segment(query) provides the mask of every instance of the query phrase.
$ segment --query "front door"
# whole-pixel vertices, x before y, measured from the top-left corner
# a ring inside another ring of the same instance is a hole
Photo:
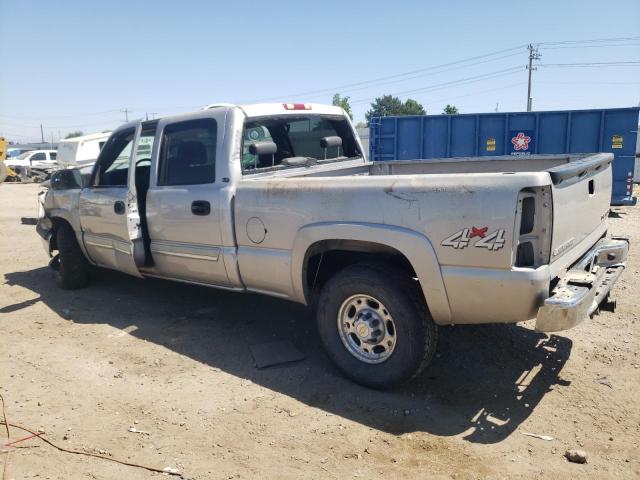
[[[109,138],[100,154],[95,166],[90,185],[82,190],[79,203],[80,218],[84,244],[91,260],[98,265],[117,270],[137,276],[141,276],[134,260],[132,242],[128,217],[130,212],[129,190],[128,185],[131,156],[135,154],[133,146],[136,136],[136,125],[128,124],[115,131]]]
[[[224,129],[224,116],[222,112],[208,111],[201,118],[179,121],[161,121],[158,130],[160,137],[156,139],[152,180],[146,199],[146,216],[150,241],[150,250],[153,266],[151,271],[164,277],[219,286],[230,286],[224,263],[220,225],[221,220],[229,222],[229,218],[222,219],[222,213],[229,205],[221,205],[221,188],[229,186],[216,172],[216,158],[222,158],[222,141]]]

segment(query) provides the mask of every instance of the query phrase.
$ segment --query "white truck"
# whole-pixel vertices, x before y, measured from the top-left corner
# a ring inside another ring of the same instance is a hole
[[[13,157],[6,160],[6,164],[17,176],[12,178],[16,181],[24,181],[29,180],[42,181],[49,177],[52,171],[58,166],[57,159],[57,150],[30,150]]]
[[[40,196],[42,207],[37,228],[62,288],[77,288],[87,285],[93,267],[105,267],[140,277],[157,277],[240,292],[258,292],[316,307],[319,338],[337,367],[356,382],[379,388],[394,386],[417,375],[434,354],[438,325],[519,322],[535,318],[538,331],[555,331],[570,328],[602,308],[612,309],[609,292],[624,268],[629,240],[607,236],[612,154],[464,158],[421,161],[368,162],[350,119],[341,108],[314,104],[217,105],[193,113],[123,125],[113,132],[102,150],[91,175],[84,177],[74,168],[55,172],[50,189]]]

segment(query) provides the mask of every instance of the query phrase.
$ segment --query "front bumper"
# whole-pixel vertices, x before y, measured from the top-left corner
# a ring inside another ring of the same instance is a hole
[[[583,321],[587,317],[598,313],[602,303],[607,300],[606,307],[614,305],[608,299],[611,288],[620,276],[625,267],[625,262],[629,248],[629,239],[622,237],[608,237],[600,240],[561,278],[553,290],[552,295],[545,300],[543,306],[539,308],[536,320],[536,331],[551,332],[569,329]]]

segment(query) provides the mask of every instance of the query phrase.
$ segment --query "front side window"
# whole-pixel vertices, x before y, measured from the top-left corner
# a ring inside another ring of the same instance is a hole
[[[217,136],[217,124],[215,120],[207,118],[174,123],[166,126],[163,132],[160,154],[159,173],[158,185],[189,185],[213,183],[215,179],[215,167]]]
[[[283,168],[298,165],[302,163],[310,164],[318,162],[346,160],[361,157],[361,153],[351,127],[345,117],[338,115],[308,115],[290,115],[249,118],[245,121],[243,140],[243,154],[242,163],[243,171],[258,170],[262,168],[275,167]],[[266,141],[275,143],[277,149],[275,154],[261,155],[252,155],[249,148],[253,144]],[[339,137],[341,145],[327,147],[322,139],[334,138]]]
[[[131,128],[115,134],[109,138],[99,156],[94,175],[94,180],[92,184],[95,186],[113,186],[126,187],[128,178],[130,160],[133,138],[135,133],[135,129]]]
[[[46,160],[46,154],[43,152],[39,152],[34,154],[33,155],[30,159],[30,161],[42,161]]]

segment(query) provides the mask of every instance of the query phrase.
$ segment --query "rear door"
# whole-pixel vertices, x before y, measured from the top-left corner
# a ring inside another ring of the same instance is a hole
[[[135,124],[127,124],[117,130],[110,136],[95,165],[89,186],[81,191],[79,211],[84,244],[91,259],[98,265],[117,270],[136,276],[141,276],[134,260],[132,242],[130,238],[128,216],[130,208],[128,183],[130,174],[130,163],[134,150],[134,143],[140,128]]]
[[[222,201],[221,189],[228,186],[228,180],[216,172],[216,159],[223,157],[224,124],[226,109],[217,109],[203,112],[199,118],[161,121],[154,153],[153,175],[146,202],[146,215],[154,273],[164,277],[220,286],[230,286],[223,259],[221,227],[222,209],[229,206]]]

